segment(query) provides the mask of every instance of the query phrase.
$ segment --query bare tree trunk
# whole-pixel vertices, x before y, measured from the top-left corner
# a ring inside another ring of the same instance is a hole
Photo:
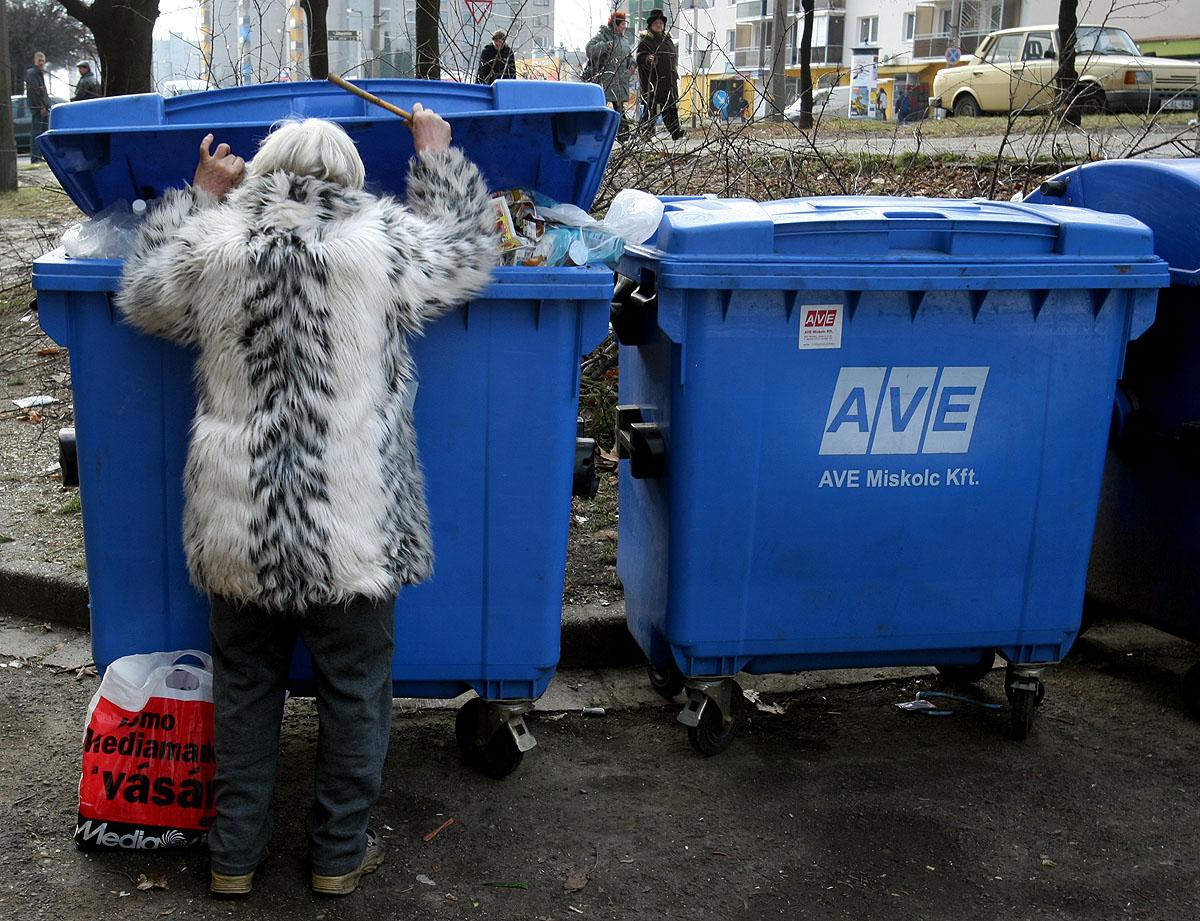
[[[786,101],[786,73],[788,42],[787,5],[791,0],[773,0],[772,41],[772,57],[770,77],[770,117],[775,120],[782,120]]]
[[[96,0],[87,6],[80,0],[57,0],[67,13],[90,29],[96,39],[97,53],[100,60],[103,96],[112,96],[153,92],[152,66],[153,29],[159,14],[159,0]]]
[[[0,100],[5,101],[0,107],[0,164],[0,192],[12,192],[18,188],[17,172],[17,156],[13,131],[12,108],[8,102],[11,92],[9,85],[9,54],[6,0],[0,0]]]
[[[1055,78],[1056,84],[1055,107],[1065,121],[1076,126],[1081,125],[1081,115],[1078,104],[1077,95],[1078,74],[1075,64],[1075,52],[1077,41],[1077,10],[1078,0],[1060,0],[1058,24],[1058,30],[1060,42],[1060,54],[1059,65]]]
[[[802,0],[803,22],[800,45],[800,80],[801,112],[798,124],[800,128],[811,128],[813,123],[812,109],[813,97],[811,62],[811,50],[814,19],[814,0]]]
[[[440,0],[417,0],[415,15],[416,47],[416,77],[426,79],[440,79],[441,74],[440,67],[439,37],[440,15]]]
[[[300,0],[307,20],[309,36],[309,68],[311,78],[316,80],[327,79],[329,74],[328,42],[327,29],[328,0]]]

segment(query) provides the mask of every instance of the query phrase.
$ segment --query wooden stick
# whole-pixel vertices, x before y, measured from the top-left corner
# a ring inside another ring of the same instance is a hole
[[[384,100],[345,80],[336,74],[329,73],[328,80],[341,88],[371,103],[381,107],[399,116],[411,125],[412,117],[411,113]]]

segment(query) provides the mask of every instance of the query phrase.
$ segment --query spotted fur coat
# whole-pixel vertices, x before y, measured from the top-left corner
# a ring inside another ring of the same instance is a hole
[[[456,150],[416,157],[409,168],[407,205],[311,178],[279,172],[247,180],[223,202],[196,188],[168,191],[147,218],[116,301],[127,320],[143,331],[196,347],[198,404],[190,438],[185,478],[184,542],[192,581],[203,591],[280,610],[301,611],[310,605],[339,603],[357,595],[380,599],[432,575],[433,549],[409,395],[415,372],[407,341],[438,315],[469,300],[486,286],[497,253],[487,189],[478,169]]]

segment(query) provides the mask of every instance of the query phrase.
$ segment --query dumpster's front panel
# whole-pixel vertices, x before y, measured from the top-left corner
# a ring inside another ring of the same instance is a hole
[[[413,345],[419,380],[414,410],[436,554],[435,575],[428,583],[403,590],[398,600],[393,682],[397,696],[452,697],[473,688],[489,699],[537,697],[546,689],[557,663],[576,424],[579,356],[594,347],[606,330],[611,272],[591,269],[530,270],[498,269],[496,282],[482,297],[437,321]],[[107,291],[70,291],[97,264],[59,256],[42,258],[35,278],[43,324],[58,341],[70,345],[95,662],[102,669],[121,655],[178,648],[208,649],[208,602],[188,583],[182,548],[182,472],[194,402],[192,353],[123,324],[111,304],[111,293],[119,283],[120,264],[108,262]],[[293,667],[291,686],[303,692],[311,685],[311,663],[300,649]]]

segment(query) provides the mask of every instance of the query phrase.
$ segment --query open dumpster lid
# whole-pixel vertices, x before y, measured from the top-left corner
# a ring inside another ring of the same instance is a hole
[[[287,118],[323,117],[341,124],[355,141],[366,168],[368,189],[402,194],[413,146],[410,132],[401,119],[323,80],[233,87],[166,98],[151,94],[107,98],[55,106],[50,115],[50,129],[38,141],[49,165],[76,205],[91,215],[118,201],[157,197],[164,189],[190,182],[195,170],[198,146],[208,131],[248,160],[273,124]],[[620,117],[606,105],[601,88],[592,84],[539,81],[498,81],[490,86],[426,80],[380,79],[359,81],[360,87],[408,111],[416,101],[436,111],[452,123],[454,142],[482,169],[491,190],[524,187],[589,210],[599,187]]]
[[[1070,209],[992,201],[860,196],[833,196],[758,203],[749,200],[704,198],[665,200],[665,212],[657,233],[645,247],[628,247],[627,253],[661,262],[664,279],[682,287],[824,288],[835,287],[859,290],[937,290],[988,287],[1044,289],[1063,287],[1157,287],[1167,284],[1165,266],[1154,256],[1150,231],[1134,218]]]
[[[1027,198],[1027,202],[1074,206],[1135,217],[1153,230],[1155,251],[1170,267],[1172,284],[1200,287],[1200,159],[1170,161],[1140,160],[1112,160],[1087,164],[1062,173],[1045,183]]]

